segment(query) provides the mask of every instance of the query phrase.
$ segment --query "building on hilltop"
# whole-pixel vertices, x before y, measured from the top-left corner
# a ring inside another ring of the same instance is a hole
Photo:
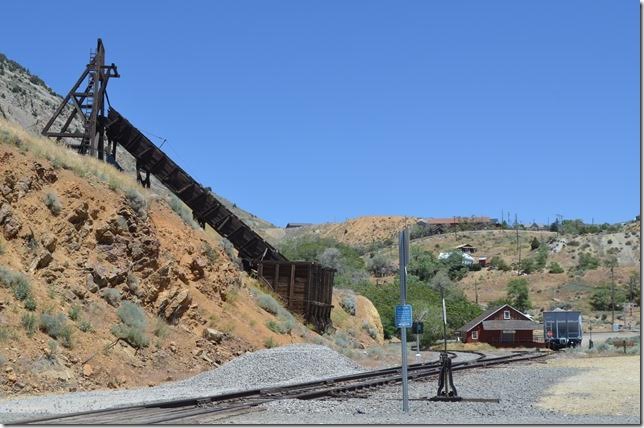
[[[464,244],[462,244],[455,247],[456,250],[460,250],[464,253],[472,254],[476,253],[478,249],[472,245],[468,243]]]

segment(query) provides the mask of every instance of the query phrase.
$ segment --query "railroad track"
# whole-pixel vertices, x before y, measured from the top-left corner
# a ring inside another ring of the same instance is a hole
[[[148,403],[143,405],[129,406],[59,415],[16,422],[16,424],[153,424],[168,423],[188,423],[205,415],[223,417],[248,411],[264,403],[282,399],[300,399],[304,400],[334,397],[346,397],[359,396],[384,386],[401,382],[401,367],[388,368],[290,385],[250,390],[191,399],[171,400]],[[451,364],[453,371],[484,367],[543,358],[548,354],[544,352],[516,352],[510,356],[490,357],[478,352],[464,352],[477,355],[475,359]],[[437,362],[409,364],[408,375],[409,380],[417,380],[439,374],[441,364]],[[455,352],[450,352],[450,358],[456,358]]]

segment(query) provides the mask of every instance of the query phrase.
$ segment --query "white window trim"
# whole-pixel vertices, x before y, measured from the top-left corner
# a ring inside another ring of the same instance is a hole
[[[478,332],[477,330],[473,330],[471,333],[471,336],[472,340],[478,340]]]
[[[504,318],[502,319],[507,320],[511,319],[511,314],[509,310],[505,310],[503,316]]]

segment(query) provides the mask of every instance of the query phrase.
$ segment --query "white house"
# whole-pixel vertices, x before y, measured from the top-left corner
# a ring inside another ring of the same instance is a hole
[[[461,256],[462,258],[462,264],[467,266],[471,266],[475,261],[474,257],[473,257],[469,254],[459,251],[452,251],[448,252],[440,252],[438,256],[439,260],[444,260],[448,258],[451,254],[455,252]]]

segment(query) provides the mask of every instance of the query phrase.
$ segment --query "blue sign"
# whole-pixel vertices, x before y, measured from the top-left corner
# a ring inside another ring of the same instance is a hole
[[[412,305],[397,305],[395,311],[395,325],[398,329],[403,327],[408,328],[412,327]]]

